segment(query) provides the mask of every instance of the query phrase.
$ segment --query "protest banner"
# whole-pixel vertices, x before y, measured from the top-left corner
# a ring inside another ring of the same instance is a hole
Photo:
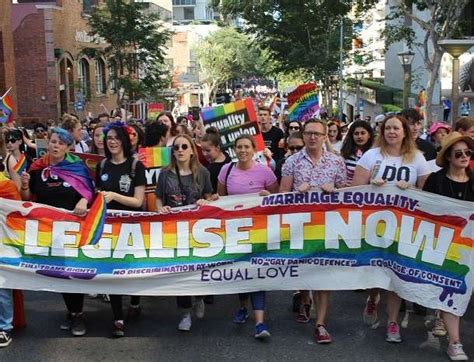
[[[145,190],[146,193],[145,198],[145,209],[148,211],[156,211],[156,200],[155,191],[159,175],[162,167],[165,167],[169,165],[171,156],[171,147],[148,147],[146,148],[140,148],[139,151],[140,157],[143,161],[145,168],[146,187]]]
[[[79,157],[85,164],[89,172],[90,177],[94,180],[95,180],[96,176],[96,172],[97,164],[98,164],[106,157],[99,155],[87,153],[82,153],[70,152],[73,154]]]
[[[307,120],[313,117],[318,113],[320,106],[319,107],[318,90],[316,84],[312,83],[300,85],[295,89],[287,95],[288,103],[289,120],[302,122]]]
[[[264,290],[343,290],[377,288],[395,291],[403,298],[434,309],[441,309],[461,316],[465,311],[472,293],[473,237],[473,204],[411,189],[402,192],[394,186],[375,187],[370,185],[339,190],[332,193],[312,192],[277,194],[261,197],[254,195],[231,196],[203,206],[187,206],[165,214],[108,210],[101,239],[94,245],[79,245],[84,220],[70,213],[30,202],[2,200],[0,208],[0,288],[12,288],[63,292],[138,295],[203,295],[237,293]]]
[[[242,134],[248,134],[253,136],[256,142],[256,151],[259,152],[263,151],[265,147],[259,126],[257,122],[257,117],[254,104],[250,97],[245,99],[211,108],[206,108],[201,111],[201,115],[205,128],[214,127],[218,129],[221,137],[222,149],[230,154],[231,158],[235,159],[235,155],[232,149],[235,139]]]
[[[148,120],[155,121],[159,114],[165,110],[164,104],[162,103],[149,103],[148,106],[148,112],[147,116]]]

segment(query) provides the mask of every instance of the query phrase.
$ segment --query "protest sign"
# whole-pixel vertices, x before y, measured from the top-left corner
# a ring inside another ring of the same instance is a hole
[[[162,167],[165,167],[169,165],[171,156],[171,147],[148,147],[139,149],[140,158],[142,159],[145,166],[146,190],[145,199],[146,197],[146,210],[151,211],[156,211],[156,200],[155,191],[159,175]]]
[[[222,149],[230,154],[230,156],[235,159],[235,155],[232,149],[235,139],[242,134],[248,134],[253,136],[256,142],[256,152],[263,151],[265,147],[261,133],[257,121],[257,116],[255,111],[255,107],[251,98],[246,99],[222,105],[216,107],[203,109],[201,113],[205,128],[214,127],[218,129],[221,137]]]
[[[46,139],[37,139],[35,140],[36,150],[36,158],[40,158],[44,156],[47,152],[48,145],[49,141]]]
[[[159,114],[164,111],[164,104],[162,103],[149,103],[148,106],[148,120],[155,121]]]
[[[94,180],[95,180],[96,176],[96,172],[97,164],[98,164],[106,157],[99,155],[87,153],[82,153],[70,152],[73,154],[79,157],[85,164],[89,172],[90,177]]]
[[[307,120],[315,116],[318,112],[320,107],[319,108],[318,90],[316,84],[312,83],[300,85],[295,89],[287,95],[288,103],[289,120],[302,122]]]
[[[263,197],[255,195],[230,196],[200,207],[193,205],[174,210],[168,214],[108,210],[101,239],[94,245],[79,245],[84,220],[74,215],[39,204],[2,200],[0,208],[0,287],[61,292],[151,295],[202,295],[236,293],[264,290],[342,290],[377,288],[395,291],[403,298],[434,309],[439,309],[461,315],[465,312],[472,292],[473,230],[472,203],[414,190],[401,191],[394,186],[361,186],[328,193],[318,192],[276,194]]]

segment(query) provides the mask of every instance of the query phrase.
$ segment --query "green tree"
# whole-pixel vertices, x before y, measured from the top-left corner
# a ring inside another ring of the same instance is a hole
[[[156,96],[161,89],[169,84],[171,75],[165,66],[164,57],[166,47],[172,33],[163,26],[159,19],[159,13],[144,14],[140,4],[124,0],[107,0],[100,6],[95,8],[89,20],[90,34],[96,36],[102,37],[108,44],[103,53],[116,67],[116,73],[110,76],[117,81],[118,89],[122,88],[126,91],[122,94],[134,100],[144,97]],[[117,103],[121,104],[121,92],[117,92]]]
[[[439,40],[462,37],[463,29],[463,25],[461,14],[471,0],[394,0],[390,9],[391,11],[387,18],[388,22],[383,34],[386,39],[386,46],[399,41],[405,41],[410,48],[417,48],[422,55],[426,71],[430,74],[426,87],[427,96],[426,105],[426,113],[428,120],[431,120],[432,98],[434,87],[439,76],[441,60],[445,50],[438,45]],[[415,31],[410,23],[415,22],[423,31],[423,40],[417,43]]]
[[[211,102],[215,99],[218,88],[228,81],[235,79],[239,79],[254,75],[262,75],[265,71],[265,59],[261,51],[251,38],[245,34],[238,32],[234,27],[224,27],[210,34],[197,45],[195,49],[199,65],[201,70],[204,74],[204,82],[209,88]]]

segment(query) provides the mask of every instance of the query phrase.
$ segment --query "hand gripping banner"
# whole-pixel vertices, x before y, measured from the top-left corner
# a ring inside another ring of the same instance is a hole
[[[403,298],[431,308],[445,310],[460,316],[465,312],[472,292],[473,242],[473,204],[414,190],[403,191],[391,186],[363,186],[344,189],[329,194],[319,192],[275,194],[264,197],[253,195],[226,197],[205,206],[189,206],[165,215],[144,212],[136,213],[108,210],[103,227],[102,237],[98,240],[82,236],[98,234],[83,219],[61,210],[34,203],[1,199],[0,206],[0,287],[8,288],[70,292],[147,295],[199,295],[224,294],[265,290],[293,290],[298,289],[341,290],[379,288],[395,291]]]

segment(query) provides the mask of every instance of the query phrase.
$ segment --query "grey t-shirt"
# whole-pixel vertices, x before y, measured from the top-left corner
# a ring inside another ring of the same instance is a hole
[[[203,198],[205,194],[212,194],[212,188],[209,171],[204,166],[199,166],[197,173],[197,185],[194,181],[192,175],[181,176],[182,190],[180,189],[177,175],[174,171],[167,169],[162,170],[159,176],[155,193],[161,200],[164,206],[176,207],[193,204],[199,199]]]

